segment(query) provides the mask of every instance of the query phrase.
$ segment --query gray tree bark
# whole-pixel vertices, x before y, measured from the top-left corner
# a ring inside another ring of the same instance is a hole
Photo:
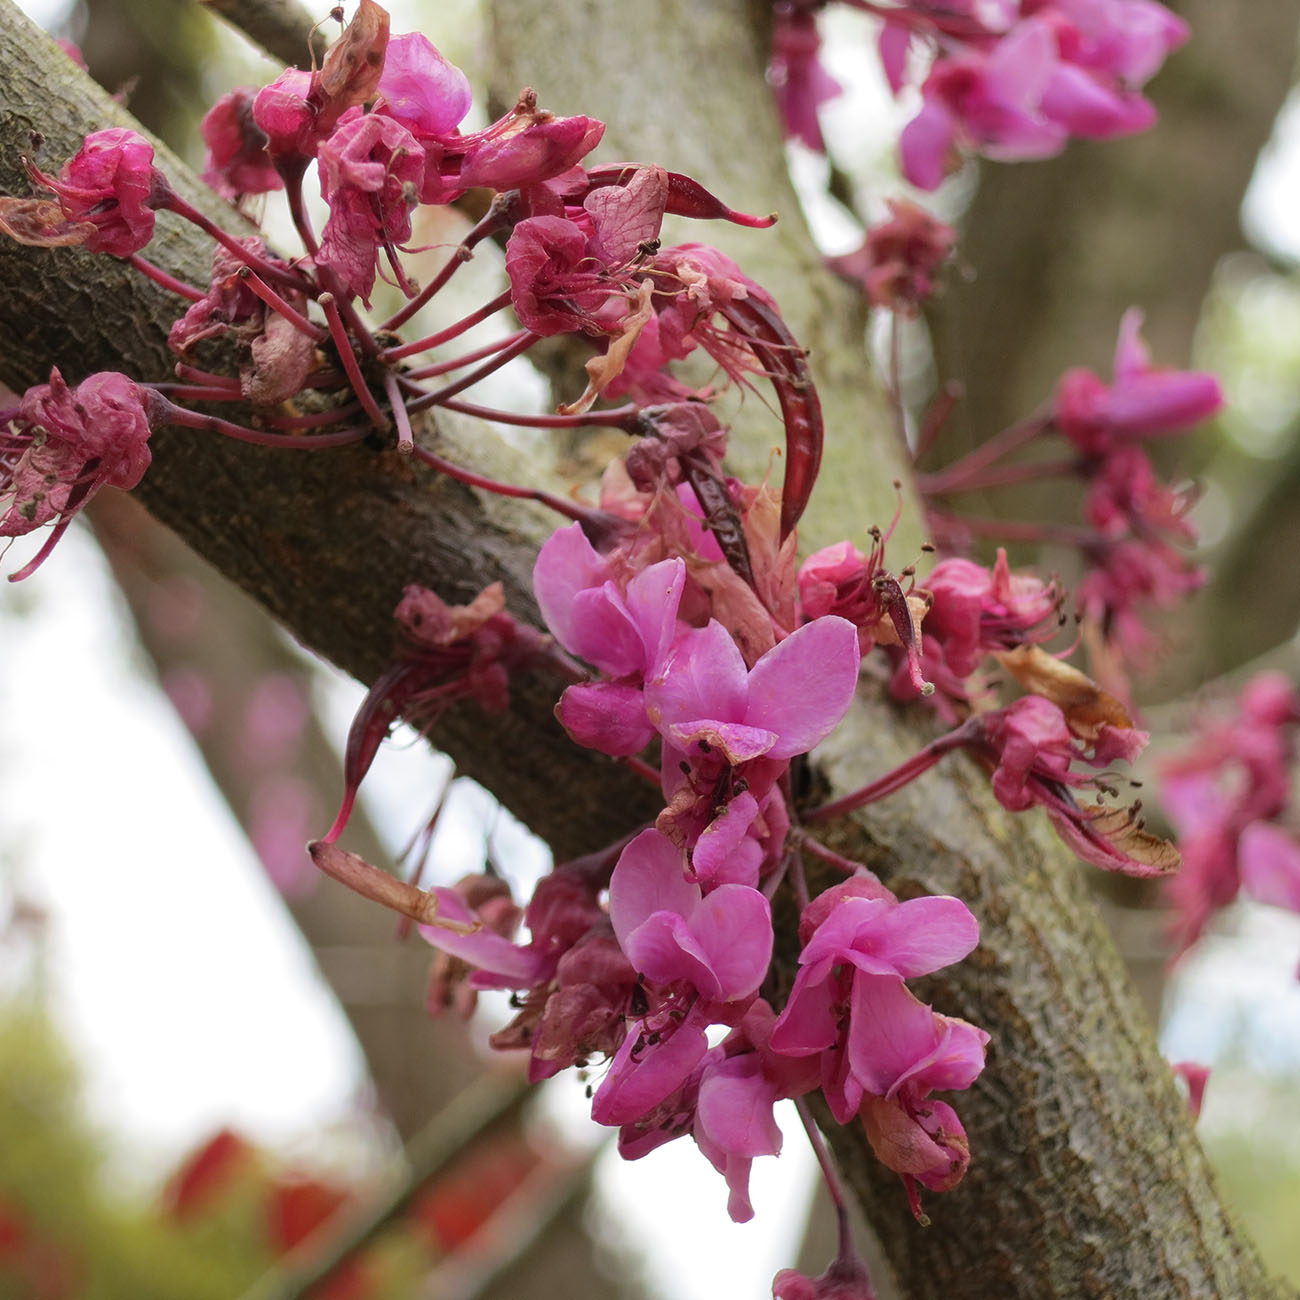
[[[994,804],[981,774],[952,760],[906,791],[837,828],[834,847],[866,861],[902,895],[949,891],[965,899],[981,919],[983,940],[975,955],[924,990],[940,1010],[972,1019],[994,1035],[989,1068],[959,1105],[971,1133],[974,1163],[962,1188],[926,1201],[935,1226],[922,1230],[910,1220],[897,1180],[874,1162],[856,1126],[831,1132],[836,1149],[909,1297],[1280,1297],[1221,1207],[1180,1098],[1071,861],[1032,819],[1012,819]],[[148,507],[272,610],[298,637],[366,681],[383,668],[392,607],[403,582],[424,581],[450,600],[465,599],[489,580],[504,579],[514,612],[528,615],[530,558],[552,524],[536,510],[482,497],[377,452],[275,454],[177,434],[157,437],[156,462],[140,492]],[[8,291],[0,318],[0,377],[18,387],[42,379],[52,359],[72,378],[109,365],[154,378],[170,369],[162,339],[178,304],[112,262],[3,247],[0,280]],[[489,720],[468,708],[439,729],[438,742],[564,854],[597,847],[656,811],[657,798],[616,766],[567,744],[550,716],[555,684],[522,682],[509,717]],[[734,92],[761,81],[761,48],[742,0],[660,5],[633,30],[621,5],[547,6],[552,35],[537,28],[536,66],[572,53],[570,21],[589,28],[624,24],[616,67],[625,80],[655,88],[641,113],[675,112],[726,85],[712,109],[721,133]],[[22,193],[12,163],[32,127],[47,134],[51,159],[72,153],[80,133],[121,116],[5,4],[0,31],[12,56],[0,74],[0,183]],[[881,519],[877,449],[891,465],[891,429],[839,425],[822,482],[839,482],[838,504],[814,497],[811,533],[820,541]],[[924,738],[925,722],[864,695],[818,768],[830,790],[846,791],[915,749]],[[440,419],[437,435],[447,455],[507,477],[537,481],[537,465],[516,465],[486,431]],[[740,134],[748,171],[778,186],[784,167],[774,121],[753,97]],[[172,271],[201,281],[207,258],[201,241],[177,230],[151,252]],[[552,107],[617,115],[586,92],[595,70],[579,66],[580,102]],[[698,159],[676,155],[662,160],[695,172],[740,203]],[[783,303],[789,318],[808,312],[793,281]],[[197,200],[199,188],[164,158],[172,182]],[[692,48],[708,49],[704,75],[689,75]],[[749,272],[767,281],[762,255]]]

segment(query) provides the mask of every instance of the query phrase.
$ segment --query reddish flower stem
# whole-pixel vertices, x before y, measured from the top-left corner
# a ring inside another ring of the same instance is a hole
[[[653,767],[640,758],[632,756],[622,758],[622,763],[637,775],[641,777],[657,789],[661,784],[660,775]]]
[[[285,190],[292,221],[307,252],[314,260],[320,249],[303,198],[302,189],[303,165],[295,165],[290,167],[278,169],[285,183]]]
[[[482,307],[444,330],[419,340],[383,350],[381,355],[385,361],[391,362],[429,350],[453,339],[508,305],[510,301],[510,291],[505,291]]]
[[[468,233],[430,283],[414,298],[380,326],[382,331],[393,331],[399,328],[434,297],[445,285],[460,266],[472,259],[474,248],[483,240],[511,226],[514,219],[512,209],[517,203],[505,195],[497,195],[488,210]]]
[[[522,330],[458,358],[418,369],[405,372],[405,378],[411,380],[422,380],[437,377],[481,360],[513,344],[530,332],[526,330]]]
[[[364,440],[370,433],[370,429],[358,427],[303,437],[252,429],[217,417],[199,413],[168,403],[168,408],[160,422],[215,433],[254,445],[307,450],[318,450],[352,444]]]
[[[934,484],[930,491],[942,491],[949,481],[959,482],[994,463],[1048,429],[1052,422],[1050,415],[1039,413],[999,432],[969,453],[930,476]]]
[[[598,513],[573,501],[568,501],[541,490],[502,483],[458,466],[416,444],[411,451],[414,456],[432,468],[462,483],[508,497],[533,500],[547,506],[563,516],[580,523],[590,519]]]
[[[397,428],[398,439],[396,448],[400,454],[410,455],[414,448],[414,439],[409,417],[395,373],[390,370],[385,372],[384,380],[385,388]]]
[[[179,379],[185,380],[208,387],[225,387],[235,390],[240,388],[239,380],[232,376],[214,374],[183,362],[177,362],[174,368],[175,373]]]
[[[367,385],[362,373],[346,327],[339,312],[337,301],[332,293],[325,292],[319,296],[318,301],[325,314],[341,363],[358,400],[376,428],[386,432],[391,426],[391,422],[381,409]]]
[[[235,401],[242,400],[242,394],[238,387],[192,385],[163,383],[150,386],[157,391],[164,392],[170,397],[180,401],[208,402]]]
[[[538,336],[526,330],[520,339],[502,351],[497,356],[443,389],[415,400],[407,408],[413,414],[437,405],[477,383],[526,351],[538,340]]]
[[[916,482],[922,494],[928,496],[941,496],[1015,485],[1053,477],[1073,475],[1079,472],[1082,462],[1077,456],[1066,459],[1032,462],[991,468],[981,473],[977,472],[963,477],[954,477],[950,469],[927,475],[919,475]]]
[[[268,285],[250,267],[244,266],[238,274],[247,287],[253,291],[261,300],[292,324],[302,333],[316,342],[320,342],[329,337],[328,332],[310,321],[301,313],[294,308]]]
[[[974,534],[1014,541],[1035,542],[1053,542],[1086,549],[1095,546],[1099,535],[1082,527],[962,515],[933,508],[928,511],[932,518],[951,527],[964,529]]]
[[[305,277],[282,270],[243,245],[239,240],[219,227],[191,205],[173,192],[169,197],[166,205],[169,209],[198,227],[255,271],[268,283],[275,283],[297,292],[314,293],[314,287]]]
[[[919,463],[934,444],[955,404],[964,394],[964,388],[958,381],[948,381],[943,386],[930,405],[923,418],[915,449],[912,458],[914,465]]]
[[[836,853],[806,833],[800,832],[792,832],[792,836],[800,847],[825,862],[850,875],[858,871],[863,864]]]
[[[194,286],[175,278],[158,266],[136,253],[129,256],[126,260],[135,268],[165,289],[175,293],[191,302],[200,301],[204,296],[204,292]]]
[[[802,821],[806,824],[830,820],[844,815],[888,796],[918,777],[934,765],[946,754],[971,742],[977,736],[972,724],[975,720],[969,720],[947,734],[936,739],[890,772],[850,794],[802,814]]]
[[[454,399],[445,399],[438,404],[448,410],[484,419],[531,428],[582,428],[591,427],[614,428],[630,434],[642,433],[641,409],[633,404],[607,410],[597,410],[566,416],[557,414],[539,415],[526,415],[483,406]]]

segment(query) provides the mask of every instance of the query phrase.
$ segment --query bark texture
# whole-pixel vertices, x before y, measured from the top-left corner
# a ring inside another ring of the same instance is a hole
[[[866,860],[897,890],[958,893],[980,916],[985,940],[972,959],[927,990],[939,1009],[985,1025],[998,1045],[980,1084],[958,1103],[971,1130],[974,1163],[960,1191],[927,1199],[936,1226],[924,1231],[909,1221],[898,1181],[875,1164],[856,1128],[835,1132],[836,1149],[883,1239],[903,1295],[1048,1300],[1052,1297],[1260,1297],[1281,1295],[1226,1220],[1165,1067],[1067,854],[994,806],[981,775],[952,760],[910,790],[843,829],[835,847]],[[390,610],[403,582],[424,581],[452,600],[503,577],[516,612],[526,612],[530,559],[550,523],[531,510],[487,500],[375,453],[275,453],[162,436],[143,496],[151,509],[280,617],[302,639],[365,680],[383,665]],[[161,340],[176,303],[112,265],[4,247],[0,275],[8,292],[0,327],[0,377],[19,386],[40,379],[52,358],[73,377],[111,364],[154,377],[170,368]],[[542,682],[519,690],[511,716],[491,723],[468,711],[439,730],[438,742],[563,852],[592,848],[655,810],[657,799],[612,765],[564,743],[548,712],[554,691]],[[604,29],[623,80],[656,87],[638,113],[682,112],[700,96],[741,71],[679,81],[694,31],[751,51],[747,79],[757,76],[749,7],[733,0],[656,8],[653,27],[630,25],[622,6],[578,5],[577,21]],[[72,151],[78,132],[112,119],[112,109],[5,5],[0,32],[14,56],[0,72],[0,150],[8,188],[28,124],[51,136],[51,157]],[[824,758],[825,780],[838,791],[883,770],[920,742],[918,721],[865,698]],[[439,424],[448,454],[510,475],[510,462],[485,432]],[[776,186],[782,161],[770,114],[746,119],[747,165]],[[836,451],[823,471],[850,505],[873,487],[872,444],[858,458]],[[182,231],[156,252],[170,270],[201,279],[206,252]],[[591,97],[584,68],[582,110],[620,121],[620,105]],[[852,532],[817,494],[816,530]],[[541,42],[532,48],[543,87],[548,59],[573,53]],[[532,464],[514,467],[516,477],[537,478]],[[546,5],[552,24],[569,10]]]

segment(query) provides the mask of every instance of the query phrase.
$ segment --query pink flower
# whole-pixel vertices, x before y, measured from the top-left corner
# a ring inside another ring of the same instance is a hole
[[[769,902],[758,890],[737,884],[722,884],[705,896],[699,886],[684,879],[680,849],[655,829],[643,831],[622,852],[610,883],[610,918],[616,936],[633,966],[652,982],[666,986],[685,982],[709,1002],[734,1002],[752,995],[767,972],[773,944]]]
[[[358,789],[391,725],[400,717],[429,728],[453,702],[469,697],[490,712],[503,712],[509,707],[508,672],[534,664],[545,649],[545,637],[505,612],[501,583],[494,583],[466,606],[449,606],[433,592],[413,584],[407,587],[394,615],[398,625],[398,643],[391,666],[377,678],[352,723],[345,748],[345,793],[334,823],[323,842],[334,843],[346,826]]]
[[[55,193],[67,220],[87,223],[95,228],[85,241],[87,249],[126,258],[146,246],[153,236],[156,207],[161,206],[168,183],[153,165],[154,147],[136,132],[123,128],[109,128],[87,135],[79,152],[62,167],[57,180],[29,164],[27,169],[34,182]]]
[[[50,537],[34,559],[11,577],[13,581],[27,576],[43,562],[74,517],[102,486],[134,489],[150,464],[150,393],[116,371],[91,374],[72,391],[56,368],[52,370],[49,384],[28,389],[0,432],[0,504],[8,497],[8,505],[0,519],[0,537],[22,536],[49,522],[54,524]]]
[[[1012,575],[1004,549],[1000,548],[992,571],[967,560],[953,557],[939,563],[924,584],[933,599],[922,626],[927,648],[933,643],[941,647],[945,664],[959,679],[969,678],[987,653],[1050,637],[1056,630],[1061,594],[1055,582],[1045,582],[1031,575]]]
[[[846,712],[856,687],[859,662],[856,631],[846,620],[830,615],[803,625],[761,657],[750,671],[727,630],[714,619],[705,628],[687,631],[678,640],[646,686],[647,710],[661,735],[676,746],[706,751],[715,748],[733,765],[755,758],[786,759],[810,751],[831,732]],[[801,684],[798,693],[788,689],[793,680]]]
[[[222,96],[203,118],[200,129],[208,150],[202,178],[224,197],[234,199],[241,195],[283,189],[283,182],[267,150],[268,137],[253,118],[253,104],[257,92],[247,87],[239,87]]]
[[[781,2],[775,9],[768,79],[773,90],[786,135],[801,142],[817,152],[824,152],[825,147],[818,119],[819,107],[843,92],[841,86],[825,70],[818,57],[821,45],[813,10]]]
[[[728,1055],[724,1045],[710,1051],[701,1074],[692,1133],[700,1150],[726,1180],[730,1193],[727,1211],[734,1222],[749,1222],[754,1213],[749,1194],[749,1175],[754,1158],[779,1154],[783,1138],[772,1111],[778,1095],[776,1085],[765,1075],[759,1054],[751,1051]]]
[[[312,153],[317,115],[316,109],[311,100],[314,73],[290,68],[255,94],[251,112],[254,123],[267,139],[266,147],[272,157],[280,158]]]
[[[320,147],[318,156],[322,194],[331,209],[322,237],[318,262],[334,268],[348,287],[368,305],[381,247],[387,252],[394,269],[398,271],[397,250],[411,235],[410,215],[418,197],[424,172],[424,152],[412,134],[395,119],[372,113],[347,118]]]
[[[891,218],[869,228],[865,242],[860,249],[852,253],[828,259],[830,267],[844,277],[861,285],[872,305],[913,317],[931,295],[938,270],[951,255],[956,241],[956,231],[911,201],[890,199],[887,203]]]
[[[467,188],[485,186],[501,191],[535,185],[562,174],[588,154],[600,141],[605,129],[604,123],[584,116],[560,117],[540,114],[530,120],[520,116],[495,135],[487,132],[466,151],[458,173],[459,184]]]
[[[844,1124],[857,1112],[867,1091],[883,1097],[896,1090],[908,1069],[900,1065],[890,1035],[911,1025],[917,1003],[902,980],[931,972],[965,957],[978,943],[978,926],[968,909],[957,899],[940,896],[901,902],[876,882],[856,877],[823,893],[806,908],[799,928],[804,944],[792,993],[771,1034],[771,1050],[790,1056],[821,1055],[823,1088],[835,1119]],[[973,1043],[986,1041],[988,1036],[961,1021],[957,1049],[969,1058]]]
[[[935,190],[948,170],[951,151],[955,145],[978,148],[990,157],[1010,161],[1047,157],[1059,152],[1067,138],[1067,128],[1043,115],[1040,105],[1057,60],[1056,44],[1050,26],[1039,19],[1021,22],[986,52],[971,48],[954,57],[938,60],[922,88],[924,102],[920,113],[905,127],[900,140],[904,177],[922,189]]]
[[[676,631],[676,616],[685,580],[685,565],[681,559],[664,560],[647,568],[627,582],[625,591],[615,580],[615,567],[594,549],[577,523],[558,529],[542,547],[534,569],[534,590],[544,619],[562,646],[613,678],[644,675],[662,659]]]
[[[1185,870],[1170,882],[1170,894],[1179,912],[1178,939],[1182,950],[1195,941],[1218,909],[1232,902],[1241,888],[1260,900],[1300,912],[1300,843],[1295,835],[1291,793],[1296,728],[1300,723],[1300,699],[1291,683],[1279,673],[1260,673],[1243,689],[1234,714],[1200,720],[1194,742],[1185,752],[1165,760],[1160,767],[1160,801],[1179,832]]]
[[[1091,371],[1080,369],[1068,371],[1059,382],[1055,402],[1055,420],[1061,431],[1084,452],[1091,455],[1102,454],[1123,440],[1180,432],[1210,417],[1223,406],[1223,394],[1216,377],[1206,372],[1178,371],[1150,366],[1149,353],[1140,337],[1143,314],[1133,307],[1122,318],[1114,363],[1114,384],[1108,387]]]
[[[469,111],[471,96],[468,80],[462,71],[443,57],[427,38],[418,32],[391,37],[387,45],[382,75],[379,80],[376,110],[397,119],[418,137],[451,135]]]

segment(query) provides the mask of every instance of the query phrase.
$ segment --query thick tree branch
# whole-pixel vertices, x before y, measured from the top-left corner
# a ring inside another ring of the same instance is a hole
[[[1051,1297],[1263,1297],[1277,1294],[1226,1222],[1167,1072],[1066,856],[993,806],[982,776],[951,759],[918,786],[882,805],[836,846],[868,861],[902,892],[945,891],[964,897],[980,917],[985,938],[976,956],[929,988],[940,1010],[966,1016],[990,1029],[997,1047],[979,1087],[961,1103],[971,1129],[975,1163],[962,1190],[928,1201],[937,1226],[924,1231],[908,1220],[898,1183],[871,1160],[856,1128],[837,1132],[836,1143],[859,1196],[870,1207],[906,1295],[1044,1300]],[[403,582],[420,579],[455,600],[500,576],[517,610],[526,611],[530,557],[549,524],[537,512],[486,500],[415,470],[392,454],[275,454],[176,437],[161,438],[145,495],[148,505],[310,643],[364,679],[383,665],[389,613]],[[72,377],[110,364],[157,376],[170,365],[161,342],[173,305],[111,264],[3,249],[0,258],[7,308],[0,325],[4,378],[20,385],[40,378],[50,359],[66,365]],[[541,683],[520,690],[510,718],[489,724],[468,711],[439,730],[440,743],[563,851],[594,845],[651,811],[656,801],[620,771],[564,744],[549,716],[550,691]],[[623,26],[608,55],[624,80],[656,88],[640,111],[686,111],[704,92],[758,79],[746,8],[734,0],[662,7],[654,21],[682,26],[662,45],[628,26],[620,6],[574,4],[578,22]],[[36,105],[53,153],[72,152],[78,131],[102,125],[111,111],[6,7],[0,29],[9,49],[33,52],[0,72],[0,103]],[[826,756],[825,771],[837,791],[884,769],[919,742],[915,722],[865,700]],[[679,82],[696,22],[751,56],[749,71]],[[769,115],[746,117],[746,165],[776,185],[781,152]],[[859,455],[838,452],[824,473],[851,506],[870,479],[871,444]],[[159,252],[169,270],[201,279],[205,257],[198,242],[179,232]],[[6,183],[15,185],[12,161],[29,127],[11,111],[0,120]],[[499,454],[447,424],[439,429],[452,454],[481,464]],[[585,100],[573,108],[619,118],[619,104]],[[857,422],[837,425],[839,446],[856,445]],[[816,528],[851,531],[834,510]],[[710,109],[719,122],[732,111],[721,97]]]

